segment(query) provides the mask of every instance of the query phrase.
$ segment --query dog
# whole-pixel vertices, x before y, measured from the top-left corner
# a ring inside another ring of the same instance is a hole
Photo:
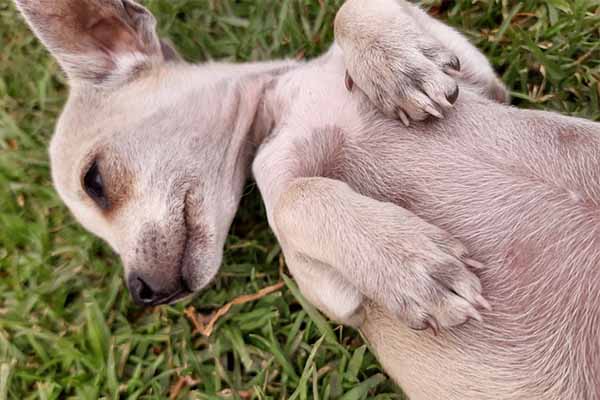
[[[87,229],[106,240],[121,256],[132,297],[143,306],[170,303],[204,288],[218,272],[225,238],[239,202],[245,180],[252,171],[264,199],[270,224],[281,244],[290,269],[306,296],[332,318],[359,328],[386,369],[412,399],[600,399],[600,281],[597,266],[600,256],[596,223],[600,183],[595,167],[600,153],[599,124],[549,113],[520,110],[505,105],[508,95],[485,58],[458,33],[402,0],[347,0],[335,20],[336,43],[326,55],[307,63],[287,60],[252,64],[186,64],[156,35],[154,18],[146,9],[129,0],[15,0],[35,32],[59,61],[71,81],[71,93],[49,148],[55,187],[75,216]]]

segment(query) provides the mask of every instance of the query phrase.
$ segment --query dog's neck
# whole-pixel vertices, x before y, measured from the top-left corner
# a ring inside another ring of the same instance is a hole
[[[275,90],[279,77],[300,64],[287,62],[285,65],[254,76],[251,78],[260,81],[261,89],[258,91],[259,97],[254,116],[250,129],[246,133],[243,141],[234,141],[242,145],[236,150],[241,157],[248,156],[247,163],[247,177],[249,177],[251,172],[251,165],[260,147],[265,143],[269,141],[272,136],[276,134],[282,114],[284,114],[282,101],[278,101]],[[241,101],[253,101],[250,99],[242,98]]]

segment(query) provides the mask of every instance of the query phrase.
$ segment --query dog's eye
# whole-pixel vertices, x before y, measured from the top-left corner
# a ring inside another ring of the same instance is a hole
[[[97,161],[94,161],[86,173],[84,177],[83,183],[85,191],[94,201],[101,209],[106,209],[110,206],[106,195],[103,180],[98,165]]]

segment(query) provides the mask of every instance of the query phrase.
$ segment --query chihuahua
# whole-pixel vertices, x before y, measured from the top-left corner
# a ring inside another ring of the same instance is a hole
[[[306,296],[330,317],[360,329],[386,369],[412,399],[600,399],[600,238],[597,227],[600,187],[596,161],[600,158],[600,124],[550,113],[520,110],[507,106],[508,94],[483,55],[458,33],[404,0],[349,0],[341,7],[335,22],[336,42],[324,56],[310,62],[282,61],[245,64],[186,64],[156,34],[154,18],[145,8],[130,0],[15,0],[35,32],[55,56],[69,77],[71,92],[50,147],[54,186],[78,220],[89,230],[107,241],[123,259],[128,286],[136,303],[149,306],[170,303],[206,287],[218,272],[225,239],[251,171],[263,196],[269,222],[280,243],[290,269]]]

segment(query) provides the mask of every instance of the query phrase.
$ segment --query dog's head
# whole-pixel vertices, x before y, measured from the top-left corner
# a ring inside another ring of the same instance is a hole
[[[248,137],[264,82],[223,73],[218,76],[180,61],[173,50],[159,39],[155,30],[155,19],[148,10],[130,0],[16,0],[17,5],[35,32],[59,62],[69,78],[72,93],[57,125],[50,149],[53,179],[60,195],[79,221],[89,230],[107,241],[122,256],[128,285],[135,301],[146,306],[171,302],[205,287],[215,276],[221,263],[224,242],[238,205],[250,160]]]

